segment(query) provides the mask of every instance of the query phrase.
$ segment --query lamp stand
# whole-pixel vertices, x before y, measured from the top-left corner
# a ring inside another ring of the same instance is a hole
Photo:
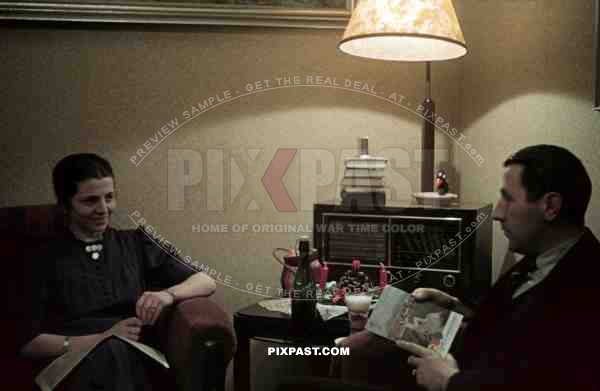
[[[421,184],[422,192],[433,192],[434,166],[435,132],[435,104],[431,98],[431,62],[426,62],[426,80],[427,96],[422,104],[424,121],[422,132],[421,179]]]

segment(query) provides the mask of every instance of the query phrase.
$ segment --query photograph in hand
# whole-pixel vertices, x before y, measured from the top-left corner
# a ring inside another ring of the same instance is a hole
[[[366,325],[366,329],[375,334],[396,342],[401,341],[411,342],[444,354],[448,352],[463,319],[463,315],[441,307],[431,301],[419,302],[409,293],[392,286],[386,286],[383,291]]]
[[[411,342],[434,350],[440,350],[442,342],[444,327],[450,315],[450,310],[441,309],[437,306],[431,303],[422,303],[418,305],[413,297],[409,296],[403,309],[396,317],[392,323],[393,325],[390,331],[390,335],[394,340]]]

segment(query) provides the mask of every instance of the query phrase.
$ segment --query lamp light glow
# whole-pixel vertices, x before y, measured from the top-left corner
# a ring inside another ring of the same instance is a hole
[[[373,59],[393,61],[422,62],[439,61],[459,58],[467,54],[467,46],[451,0],[361,0],[356,6],[338,48],[343,52],[351,55]]]

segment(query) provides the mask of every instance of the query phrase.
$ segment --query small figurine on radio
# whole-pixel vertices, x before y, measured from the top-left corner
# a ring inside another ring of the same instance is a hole
[[[447,180],[447,176],[446,172],[442,169],[441,169],[437,171],[434,181],[434,188],[436,192],[440,195],[444,195],[448,193],[449,187]]]

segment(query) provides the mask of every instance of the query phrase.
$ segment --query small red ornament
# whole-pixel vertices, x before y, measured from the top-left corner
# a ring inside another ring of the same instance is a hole
[[[448,193],[449,188],[448,179],[446,172],[443,170],[438,170],[435,177],[434,182],[434,188],[436,192],[440,195],[444,195]]]

